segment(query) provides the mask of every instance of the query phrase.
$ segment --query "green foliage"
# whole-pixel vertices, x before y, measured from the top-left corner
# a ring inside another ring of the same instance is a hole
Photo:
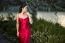
[[[15,16],[10,12],[9,12],[7,16],[7,20],[12,21],[13,21]]]
[[[40,0],[42,1],[38,0],[27,0],[28,3],[32,5],[33,9],[31,10],[35,9],[34,10],[38,9],[36,10],[43,11],[65,11],[64,3],[65,5],[64,1],[65,2],[64,0]]]
[[[58,24],[59,23],[54,24],[50,22],[48,22],[44,20],[40,19],[41,20],[37,20],[36,18],[33,18],[33,24],[31,24],[31,33],[32,31],[31,38],[31,43],[64,43],[65,39],[65,28],[64,28]],[[6,37],[14,43],[17,43],[15,42],[19,43],[18,37],[16,35],[16,21],[15,20],[5,21],[1,21],[0,19],[0,27],[1,25],[0,30],[2,32],[4,32],[3,35],[4,33]]]
[[[33,25],[32,23],[32,30],[31,28],[32,32],[32,42],[35,43],[64,43],[65,37],[64,39],[65,35],[65,28],[64,28],[58,24],[59,23],[54,24],[50,22],[48,22],[44,20],[41,19],[39,20],[34,21]]]

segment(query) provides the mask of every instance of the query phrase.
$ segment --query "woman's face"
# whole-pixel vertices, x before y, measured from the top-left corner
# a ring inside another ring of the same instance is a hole
[[[27,7],[26,5],[23,9],[22,7],[22,11],[24,12],[27,12]]]

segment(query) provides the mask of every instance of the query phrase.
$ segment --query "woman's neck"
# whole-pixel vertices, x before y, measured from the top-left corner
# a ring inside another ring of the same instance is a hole
[[[22,15],[26,14],[26,12],[21,12]]]

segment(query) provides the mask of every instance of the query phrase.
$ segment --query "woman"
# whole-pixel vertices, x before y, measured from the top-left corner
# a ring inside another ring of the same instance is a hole
[[[28,7],[26,3],[22,3],[22,5],[20,7],[19,14],[17,14],[16,24],[17,34],[18,37],[20,41],[20,43],[30,43],[31,35],[30,24],[34,23],[33,22],[32,19],[32,15],[27,11],[27,7]]]

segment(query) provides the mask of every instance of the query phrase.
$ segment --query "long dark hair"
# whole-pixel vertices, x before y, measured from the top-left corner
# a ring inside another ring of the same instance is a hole
[[[19,13],[23,12],[22,11],[22,7],[23,8],[28,5],[24,2],[21,2],[20,8],[19,9]]]

